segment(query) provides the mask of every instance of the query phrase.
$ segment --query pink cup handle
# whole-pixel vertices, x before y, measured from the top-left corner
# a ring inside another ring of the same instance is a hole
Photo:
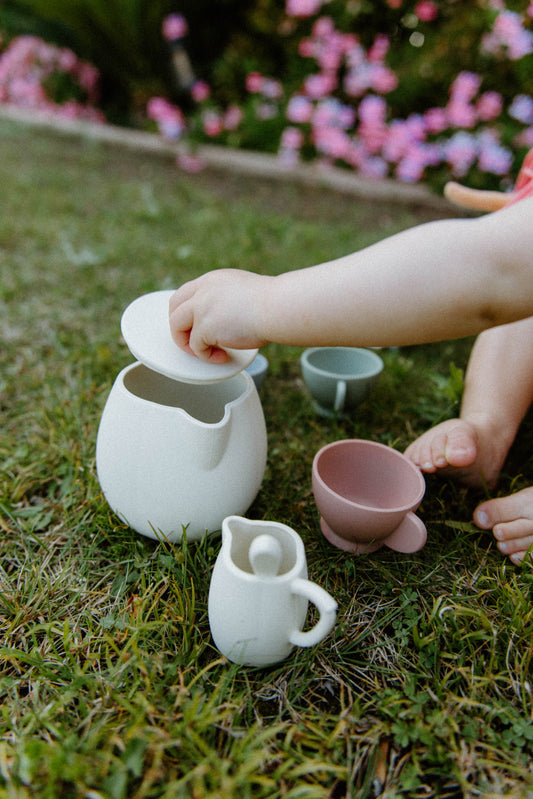
[[[291,592],[305,598],[313,603],[319,611],[320,615],[318,622],[307,632],[295,631],[289,637],[290,643],[296,646],[309,647],[319,643],[333,628],[336,617],[337,603],[324,589],[308,580],[297,577],[291,584]]]
[[[419,517],[410,511],[396,530],[382,542],[384,545],[395,551],[406,554],[416,552],[423,548],[427,539],[427,533],[425,525]]]

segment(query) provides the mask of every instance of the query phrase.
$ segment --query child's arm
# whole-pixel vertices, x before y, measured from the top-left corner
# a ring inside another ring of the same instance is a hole
[[[412,228],[363,250],[317,266],[269,277],[238,270],[213,271],[185,285],[173,295],[170,305],[170,327],[177,344],[202,358],[223,359],[222,347],[251,348],[273,342],[303,346],[349,345],[366,346],[414,344],[475,334],[487,328],[533,315],[533,197],[490,215],[474,219],[439,221]]]

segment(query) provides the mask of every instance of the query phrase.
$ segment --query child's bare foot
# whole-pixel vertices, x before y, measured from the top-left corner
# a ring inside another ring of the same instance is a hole
[[[474,522],[482,529],[492,529],[498,548],[503,554],[508,555],[511,561],[516,564],[520,563],[533,543],[533,488],[529,487],[509,496],[490,500],[482,503],[477,507],[474,513]]]
[[[438,473],[456,479],[467,485],[478,487],[494,485],[507,454],[508,444],[486,425],[479,423],[475,424],[459,418],[448,420],[432,428],[418,438],[406,449],[405,454],[425,473]]]

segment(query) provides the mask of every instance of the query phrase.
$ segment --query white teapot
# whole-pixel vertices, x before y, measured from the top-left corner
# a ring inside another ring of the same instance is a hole
[[[228,363],[217,365],[203,362],[181,351],[172,341],[168,324],[168,301],[173,291],[160,291],[140,297],[127,308],[122,318],[122,332],[131,351],[139,360],[123,369],[117,377],[103,411],[97,436],[96,455],[97,474],[103,493],[112,509],[132,528],[148,537],[173,541],[180,540],[185,527],[188,540],[199,539],[207,532],[220,530],[224,517],[247,512],[262,483],[266,464],[267,444],[265,421],[260,400],[252,378],[244,370],[255,357],[257,350],[229,351]]]
[[[242,665],[267,666],[286,658],[295,646],[310,647],[320,642],[333,628],[336,616],[337,603],[324,589],[307,579],[307,569],[304,545],[299,535],[287,525],[269,521],[252,521],[236,515],[224,519],[222,526],[222,545],[213,570],[209,589],[208,612],[211,633],[216,646],[228,659]],[[321,614],[318,621],[309,631],[303,631],[309,600],[315,605]]]

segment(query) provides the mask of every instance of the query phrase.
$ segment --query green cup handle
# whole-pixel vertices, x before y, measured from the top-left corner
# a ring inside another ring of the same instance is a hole
[[[297,578],[291,583],[291,593],[304,597],[316,606],[320,614],[318,622],[307,632],[295,631],[289,637],[290,643],[296,646],[311,647],[323,640],[333,628],[336,619],[337,603],[324,589],[307,579]]]
[[[347,383],[343,380],[338,380],[337,384],[335,402],[334,407],[335,412],[339,412],[343,410],[345,402],[346,397]]]

